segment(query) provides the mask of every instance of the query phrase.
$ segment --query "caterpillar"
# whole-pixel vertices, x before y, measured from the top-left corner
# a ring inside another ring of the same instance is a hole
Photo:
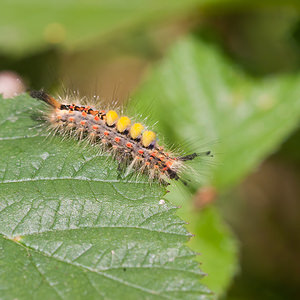
[[[132,120],[126,116],[119,116],[115,110],[97,110],[87,105],[61,103],[56,99],[48,94],[44,90],[34,91],[30,92],[31,97],[41,100],[48,104],[51,108],[51,112],[47,118],[50,125],[57,132],[61,134],[68,132],[73,133],[79,139],[87,138],[90,143],[108,151],[119,163],[119,169],[121,170],[120,165],[126,165],[127,174],[132,170],[142,173],[147,174],[151,180],[158,180],[160,183],[168,185],[168,179],[181,180],[185,185],[186,183],[181,177],[181,173],[184,167],[186,161],[192,160],[201,155],[211,155],[211,151],[207,151],[202,153],[194,153],[182,156],[176,156],[166,151],[163,146],[159,145],[154,131],[147,130],[143,124],[139,123],[132,123]]]

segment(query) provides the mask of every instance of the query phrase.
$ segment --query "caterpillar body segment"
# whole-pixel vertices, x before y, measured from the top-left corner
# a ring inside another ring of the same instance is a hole
[[[33,91],[29,94],[33,97],[43,101],[53,108],[48,118],[51,126],[58,132],[62,134],[72,131],[80,139],[87,138],[91,143],[107,150],[119,161],[120,165],[126,165],[127,169],[126,174],[133,170],[142,173],[148,174],[150,179],[158,179],[161,183],[166,184],[168,179],[180,180],[186,184],[180,177],[185,161],[192,160],[201,154],[194,153],[184,156],[176,156],[165,151],[163,147],[158,144],[155,132],[146,129],[141,123],[136,123],[126,116],[119,116],[117,112],[113,110],[96,110],[91,107],[86,105],[61,103],[57,100],[42,90],[38,91]],[[206,152],[208,156],[211,152]]]

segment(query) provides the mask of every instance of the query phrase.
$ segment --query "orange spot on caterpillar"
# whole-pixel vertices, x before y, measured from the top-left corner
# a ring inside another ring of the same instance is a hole
[[[154,152],[153,151],[150,155],[153,157],[156,157],[156,153]]]
[[[110,135],[109,134],[109,132],[108,131],[104,131],[103,135],[104,134],[106,136]]]
[[[57,115],[57,119],[60,120],[62,119],[62,116],[61,115]]]
[[[145,162],[145,165],[148,166],[150,165],[150,162]]]
[[[99,126],[95,125],[94,125],[91,127],[95,130],[98,130],[99,128]]]
[[[168,167],[164,167],[163,170],[163,171],[167,171],[168,169]]]
[[[139,155],[140,154],[144,154],[144,151],[142,150],[138,150]]]
[[[115,142],[119,143],[120,142],[120,138],[119,137],[115,137]]]
[[[95,110],[91,110],[90,113],[92,115],[97,115],[98,113],[99,112]]]
[[[158,165],[154,165],[154,168],[157,169],[160,167]]]
[[[74,122],[75,118],[74,120],[74,117],[69,117],[68,121],[69,119],[69,122]]]
[[[169,168],[171,168],[172,164],[173,166],[173,161],[170,160],[166,162],[166,166]]]
[[[83,111],[82,114],[83,117],[86,117],[87,115],[87,113]]]
[[[101,119],[97,116],[95,116],[94,119],[95,121],[99,121]]]
[[[82,120],[84,121],[80,121],[81,126],[82,125],[85,125],[86,123],[86,121]]]
[[[133,144],[131,143],[126,143],[126,145],[128,148],[132,148],[133,146]]]
[[[68,113],[70,113],[70,114],[74,112],[71,110],[69,110]]]

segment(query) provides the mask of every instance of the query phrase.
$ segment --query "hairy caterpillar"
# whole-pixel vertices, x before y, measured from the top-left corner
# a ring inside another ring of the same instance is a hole
[[[63,134],[67,132],[74,133],[78,139],[87,138],[91,144],[98,145],[111,153],[114,158],[121,164],[126,165],[127,173],[132,170],[142,173],[148,174],[150,179],[157,179],[161,183],[168,184],[166,180],[171,179],[180,180],[185,184],[180,175],[184,167],[184,162],[191,160],[201,155],[210,155],[210,151],[199,153],[194,153],[183,156],[176,156],[164,150],[164,147],[159,145],[154,132],[146,129],[141,123],[136,123],[132,124],[131,119],[126,116],[119,116],[116,111],[112,110],[107,111],[103,110],[96,110],[92,107],[78,104],[69,104],[61,103],[57,100],[42,90],[38,91],[31,91],[30,95],[47,103],[52,109],[48,119],[50,125],[54,128],[56,132]]]

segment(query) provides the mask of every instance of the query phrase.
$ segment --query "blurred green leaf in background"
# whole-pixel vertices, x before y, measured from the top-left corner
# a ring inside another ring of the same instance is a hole
[[[196,141],[191,146],[197,149],[201,149],[204,141],[218,142],[214,149],[220,161],[219,165],[214,168],[212,177],[205,182],[221,189],[231,186],[240,180],[251,170],[257,166],[265,156],[273,152],[282,140],[299,125],[300,107],[300,73],[287,76],[272,76],[259,80],[248,77],[220,55],[215,48],[198,40],[190,38],[178,43],[169,54],[165,61],[153,74],[151,78],[137,94],[136,98],[141,100],[139,105],[151,107],[150,115],[155,115],[159,122],[159,129],[175,143],[181,145],[190,140]],[[144,109],[134,102],[134,105],[138,111]],[[186,151],[193,151],[188,145]]]
[[[146,107],[151,107],[150,115],[157,117],[159,130],[166,136],[170,137],[175,144],[184,145],[186,140],[193,140],[192,148],[186,148],[187,152],[203,148],[203,141],[215,140],[219,141],[216,145],[212,145],[219,161],[215,166],[199,164],[199,173],[204,167],[212,169],[213,174],[204,178],[206,185],[213,186],[220,192],[236,183],[257,166],[266,155],[270,154],[289,133],[298,126],[300,114],[300,75],[275,77],[262,80],[255,80],[246,76],[229,62],[213,47],[193,38],[189,38],[177,44],[169,54],[164,62],[153,73],[150,79],[136,95],[137,103],[132,103],[136,110],[141,111],[146,102]],[[200,259],[203,263],[203,268],[210,276],[206,279],[214,291],[222,291],[232,275],[236,252],[233,242],[217,238],[220,231],[227,235],[225,228],[221,230],[219,221],[213,208],[203,210],[201,215],[196,217],[188,211],[180,216],[192,224],[188,227],[196,236],[191,243],[193,249],[200,252],[204,251]],[[168,195],[168,199],[180,204],[180,194],[175,192]],[[211,249],[207,246],[213,242],[215,247]],[[216,249],[223,248],[223,252],[218,253]],[[211,274],[222,278],[217,280]],[[201,247],[208,248],[206,253]],[[205,232],[209,224],[210,231]],[[206,254],[209,260],[206,265]]]

